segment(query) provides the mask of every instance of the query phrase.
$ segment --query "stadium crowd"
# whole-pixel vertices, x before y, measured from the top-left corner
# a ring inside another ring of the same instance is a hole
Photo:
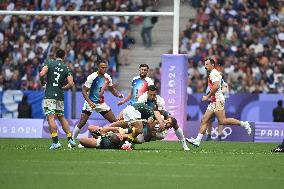
[[[196,8],[197,14],[194,19],[189,19],[185,30],[181,33],[180,42],[180,53],[188,54],[189,58],[188,65],[188,94],[206,92],[206,72],[203,66],[202,59],[208,56],[215,57],[223,69],[224,80],[229,84],[230,93],[246,92],[255,93],[284,93],[284,1],[255,0],[232,0],[228,1],[220,0],[191,0],[192,6]],[[133,21],[130,17],[97,17],[27,16],[8,16],[0,16],[0,90],[10,89],[39,90],[40,86],[38,76],[40,68],[46,58],[53,58],[55,51],[58,47],[66,49],[67,55],[66,59],[68,66],[72,69],[77,90],[81,90],[82,85],[89,74],[93,72],[97,61],[106,59],[109,63],[109,73],[114,79],[118,79],[119,65],[127,65],[127,50],[132,40],[129,34],[130,26]],[[0,10],[64,10],[71,11],[75,10],[90,11],[137,11],[145,8],[145,3],[149,0],[56,0],[2,0],[0,4]],[[156,85],[160,87],[160,70],[156,68],[149,71],[149,76],[153,78]]]
[[[284,70],[284,1],[254,0],[232,0],[228,1],[220,0],[208,0],[202,1],[192,0],[192,5],[196,8],[197,12],[195,19],[190,19],[187,24],[185,30],[181,33],[180,44],[180,52],[189,55],[188,67],[188,72],[189,76],[188,83],[188,94],[194,93],[205,92],[207,80],[207,75],[202,61],[206,56],[215,57],[223,69],[223,74],[224,78],[228,84],[231,93],[245,92],[254,93],[284,93],[284,87],[283,76]]]
[[[40,90],[39,77],[39,71],[46,58],[53,58],[57,48],[61,48],[66,50],[67,54],[66,60],[68,65],[72,70],[77,90],[81,90],[83,82],[88,75],[93,72],[97,61],[104,60],[109,62],[109,72],[112,77],[117,79],[118,75],[119,64],[128,64],[125,61],[127,54],[123,51],[128,49],[132,39],[129,35],[131,18],[127,16],[123,17],[114,16],[110,17],[54,16],[22,16],[0,15],[0,90],[11,89],[36,90]],[[0,2],[0,10],[22,10],[71,11],[137,11],[144,8],[145,1],[137,0],[66,0],[4,0]]]

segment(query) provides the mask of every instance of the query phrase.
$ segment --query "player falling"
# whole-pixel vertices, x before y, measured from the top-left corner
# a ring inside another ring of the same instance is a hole
[[[225,99],[223,93],[222,94],[221,81],[222,77],[219,71],[216,70],[215,67],[216,64],[214,60],[210,58],[209,58],[205,60],[205,68],[207,71],[209,75],[208,80],[208,85],[210,89],[210,91],[207,95],[202,97],[202,102],[206,101],[211,98],[211,103],[209,104],[207,109],[202,119],[200,128],[198,136],[195,139],[193,138],[190,139],[186,138],[187,141],[193,145],[197,147],[199,147],[201,141],[203,136],[205,133],[209,122],[211,117],[215,114],[218,120],[219,124],[224,125],[238,125],[246,129],[248,134],[250,135],[251,133],[251,129],[250,125],[248,121],[241,121],[234,118],[226,118],[225,114],[224,105],[224,101]]]

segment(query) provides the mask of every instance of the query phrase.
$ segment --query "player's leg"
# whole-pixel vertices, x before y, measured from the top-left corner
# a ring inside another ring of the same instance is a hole
[[[118,121],[117,120],[115,116],[111,110],[107,111],[103,111],[99,113],[107,120],[111,123]]]
[[[47,115],[47,119],[49,126],[50,131],[52,139],[52,143],[53,142],[51,146],[50,145],[50,149],[52,149],[53,150],[61,147],[61,144],[59,143],[58,136],[57,127],[55,122],[55,118],[54,114],[49,114],[51,115]]]
[[[125,128],[129,128],[129,125],[127,123],[122,120],[118,120],[118,121],[112,123],[107,126],[108,127],[118,127]]]
[[[75,140],[79,134],[80,132],[80,131],[86,123],[89,118],[89,117],[91,114],[92,113],[85,110],[83,110],[80,117],[79,123],[74,127],[73,134],[73,140]]]
[[[58,136],[57,127],[55,121],[55,108],[56,110],[55,100],[53,99],[44,99],[44,111],[48,122],[49,128],[51,134],[52,140],[52,146],[51,144],[50,149],[56,149],[61,147],[61,144],[59,143]]]
[[[109,106],[105,103],[100,103],[102,104],[96,104],[96,106],[95,111],[99,113],[107,120],[111,123],[116,122],[114,121],[118,121],[117,120],[114,115]]]
[[[224,126],[223,125],[218,123],[218,135],[217,139],[218,141],[222,141],[222,137],[223,131]],[[224,112],[225,112],[225,111],[224,110]]]
[[[90,148],[95,148],[99,147],[100,139],[100,138],[97,139],[93,138],[89,138],[86,137],[79,139],[80,144],[85,147]]]
[[[226,118],[224,107],[224,103],[222,102],[216,102],[215,107],[215,114],[218,120],[218,123],[221,125],[238,125],[245,128],[246,129],[248,134],[250,135],[251,134],[251,130],[249,122],[247,121],[244,122],[234,118]]]
[[[212,140],[211,136],[212,132],[212,126],[214,118],[212,117],[208,122],[207,127],[207,131],[208,135],[207,136],[206,141],[211,141]]]
[[[209,105],[202,119],[200,129],[198,134],[196,138],[195,139],[193,138],[190,139],[186,138],[186,141],[190,143],[191,145],[192,143],[195,147],[199,147],[200,145],[200,141],[201,143],[202,138],[206,131],[208,123],[210,119],[213,115],[215,113],[211,110],[211,106]]]
[[[69,143],[68,147],[75,147],[76,143],[73,141],[72,136],[69,125],[68,121],[65,119],[64,114],[64,101],[61,101],[57,100],[56,103],[56,108],[55,113],[57,116],[67,137],[67,139]]]
[[[66,135],[67,137],[68,143],[69,141],[68,147],[75,147],[76,145],[75,141],[73,140],[71,130],[70,132],[70,127],[68,122],[63,115],[58,115],[58,118]]]
[[[175,134],[181,143],[183,148],[185,151],[189,151],[190,150],[187,145],[186,142],[183,131],[178,125],[177,125],[173,127],[175,132]]]
[[[89,117],[92,113],[93,109],[89,106],[87,102],[85,100],[84,106],[83,104],[83,108],[80,118],[79,123],[75,126],[72,135],[73,133],[73,140],[75,140],[80,132],[80,131],[86,123],[89,118]]]

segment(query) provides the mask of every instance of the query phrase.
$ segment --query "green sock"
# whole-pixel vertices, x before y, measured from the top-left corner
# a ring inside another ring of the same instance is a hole
[[[58,143],[58,136],[54,136],[56,137],[52,137],[53,144],[54,143]]]

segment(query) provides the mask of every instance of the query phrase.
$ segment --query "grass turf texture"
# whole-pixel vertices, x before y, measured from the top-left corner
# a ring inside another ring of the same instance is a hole
[[[182,151],[179,142],[153,142],[140,145],[136,145],[136,150],[128,152],[124,151],[112,150],[80,149],[68,149],[66,139],[61,139],[62,148],[54,151],[49,150],[50,140],[46,139],[0,139],[0,188],[70,188],[149,188],[209,188],[213,189],[230,188],[283,188],[284,174],[284,154],[273,154],[269,151],[276,146],[276,144],[227,142],[203,142],[200,148],[195,148],[190,145],[191,151],[187,152]]]

